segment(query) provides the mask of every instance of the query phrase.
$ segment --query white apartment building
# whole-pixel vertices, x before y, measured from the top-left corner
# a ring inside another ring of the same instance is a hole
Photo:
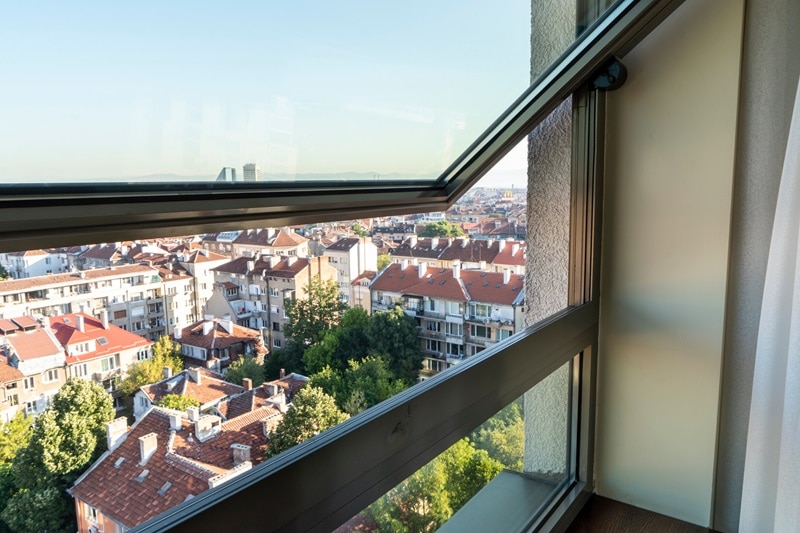
[[[365,307],[362,303],[356,302],[357,288],[354,283],[359,277],[367,271],[373,272],[377,270],[377,248],[369,238],[342,238],[324,249],[323,256],[327,257],[329,265],[337,270],[337,282],[342,301],[351,306],[359,305]]]

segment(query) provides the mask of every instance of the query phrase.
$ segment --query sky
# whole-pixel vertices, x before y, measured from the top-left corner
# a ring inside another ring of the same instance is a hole
[[[146,176],[215,177],[223,165],[240,169],[247,162],[259,163],[264,175],[351,173],[415,177],[438,176],[528,85],[529,69],[530,2],[523,0],[406,1],[402,2],[300,0],[236,2],[175,1],[75,2],[7,2],[0,6],[0,73],[0,183],[113,180]],[[524,185],[524,151],[508,158],[505,167],[519,167],[523,173],[495,171],[497,186]]]

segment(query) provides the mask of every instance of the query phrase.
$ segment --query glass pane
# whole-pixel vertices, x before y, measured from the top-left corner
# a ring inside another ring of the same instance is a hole
[[[570,414],[571,364],[567,363],[544,381],[516,400],[394,488],[338,529],[338,533],[353,531],[514,531],[522,530],[544,509],[572,478]]]
[[[263,182],[341,180],[434,180],[529,85],[531,8],[543,16],[534,17],[534,32],[559,37],[543,48],[534,40],[534,55],[548,65],[572,43],[579,28],[585,28],[602,10],[593,2],[558,2],[566,27],[557,29],[545,0],[507,0],[487,6],[480,2],[405,2],[402,6],[364,2],[289,2],[205,3],[189,6],[159,2],[111,3],[98,9],[95,3],[13,3],[2,7],[5,29],[0,36],[2,48],[16,51],[2,60],[5,83],[0,108],[0,182],[36,184],[75,182]]]

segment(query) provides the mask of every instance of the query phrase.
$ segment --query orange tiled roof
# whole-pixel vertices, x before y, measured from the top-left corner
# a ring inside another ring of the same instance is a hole
[[[11,322],[16,323],[19,327],[14,333],[3,336],[10,349],[8,354],[15,353],[23,361],[62,354],[63,350],[53,337],[39,325],[30,317],[22,317],[15,319],[11,318]]]
[[[121,266],[86,270],[72,273],[56,274],[19,279],[0,281],[0,293],[12,293],[36,288],[40,289],[72,283],[76,284],[97,280],[118,278],[128,275],[155,275],[156,271],[148,266],[140,265],[123,265]]]
[[[67,363],[71,364],[111,355],[124,350],[149,347],[154,342],[109,323],[108,328],[104,328],[100,319],[83,313],[74,313],[50,318],[50,328],[56,338],[64,347],[77,342],[85,342],[89,340],[95,340],[95,351],[73,356],[67,356]],[[79,331],[77,318],[80,314],[84,320],[84,332]],[[105,343],[101,342],[101,338],[105,339]]]
[[[142,386],[141,390],[145,393],[153,404],[157,404],[163,397],[169,394],[174,394],[191,397],[199,401],[203,405],[219,401],[229,396],[244,392],[242,387],[228,382],[220,375],[208,371],[202,372],[199,385],[191,376],[189,370],[184,370],[175,376],[165,379],[153,384]]]

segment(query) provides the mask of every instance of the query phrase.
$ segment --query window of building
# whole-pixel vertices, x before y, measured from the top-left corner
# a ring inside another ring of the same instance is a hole
[[[425,327],[427,331],[434,332],[439,332],[441,328],[441,323],[436,321],[432,321],[428,320],[430,321],[425,321]]]
[[[271,287],[270,286],[269,292],[270,296],[274,297],[278,297],[280,296],[280,292],[277,288]]]
[[[35,415],[37,412],[37,406],[38,402],[35,400],[31,401],[26,402],[25,411],[27,416],[28,415]]]
[[[115,369],[117,365],[116,364],[116,358],[113,356],[105,358],[101,359],[101,368],[103,372],[107,372]]]
[[[282,344],[280,339],[274,338],[273,341],[273,347],[277,348],[281,348]]]
[[[472,316],[479,318],[485,318],[490,316],[491,312],[491,306],[486,304],[475,303],[471,305],[473,310]]]
[[[139,350],[137,353],[137,358],[136,356],[137,361],[142,361],[146,360],[150,358],[150,350],[148,349],[142,349],[144,350]]]
[[[425,347],[427,351],[434,352],[441,352],[440,345],[440,341],[429,339],[425,339]]]
[[[446,345],[446,352],[448,356],[457,357],[463,357],[464,353],[464,346],[461,344],[451,343],[447,342]]]
[[[459,323],[452,323],[448,322],[446,325],[446,333],[448,336],[463,337],[463,324]]]
[[[58,369],[49,369],[42,374],[42,383],[50,383],[58,380]]]
[[[26,391],[33,390],[35,387],[34,375],[29,377],[25,377],[23,381],[23,387]]]
[[[87,363],[81,363],[73,366],[73,375],[76,377],[86,377],[88,374],[88,367]]]
[[[470,327],[470,333],[472,337],[475,337],[489,339],[491,338],[491,328],[486,326],[472,325]]]
[[[19,405],[19,398],[18,394],[12,394],[8,396],[8,401],[10,406],[15,406]]]
[[[464,314],[464,303],[460,302],[455,302],[447,301],[446,304],[446,310],[447,314],[455,316],[460,316]]]

